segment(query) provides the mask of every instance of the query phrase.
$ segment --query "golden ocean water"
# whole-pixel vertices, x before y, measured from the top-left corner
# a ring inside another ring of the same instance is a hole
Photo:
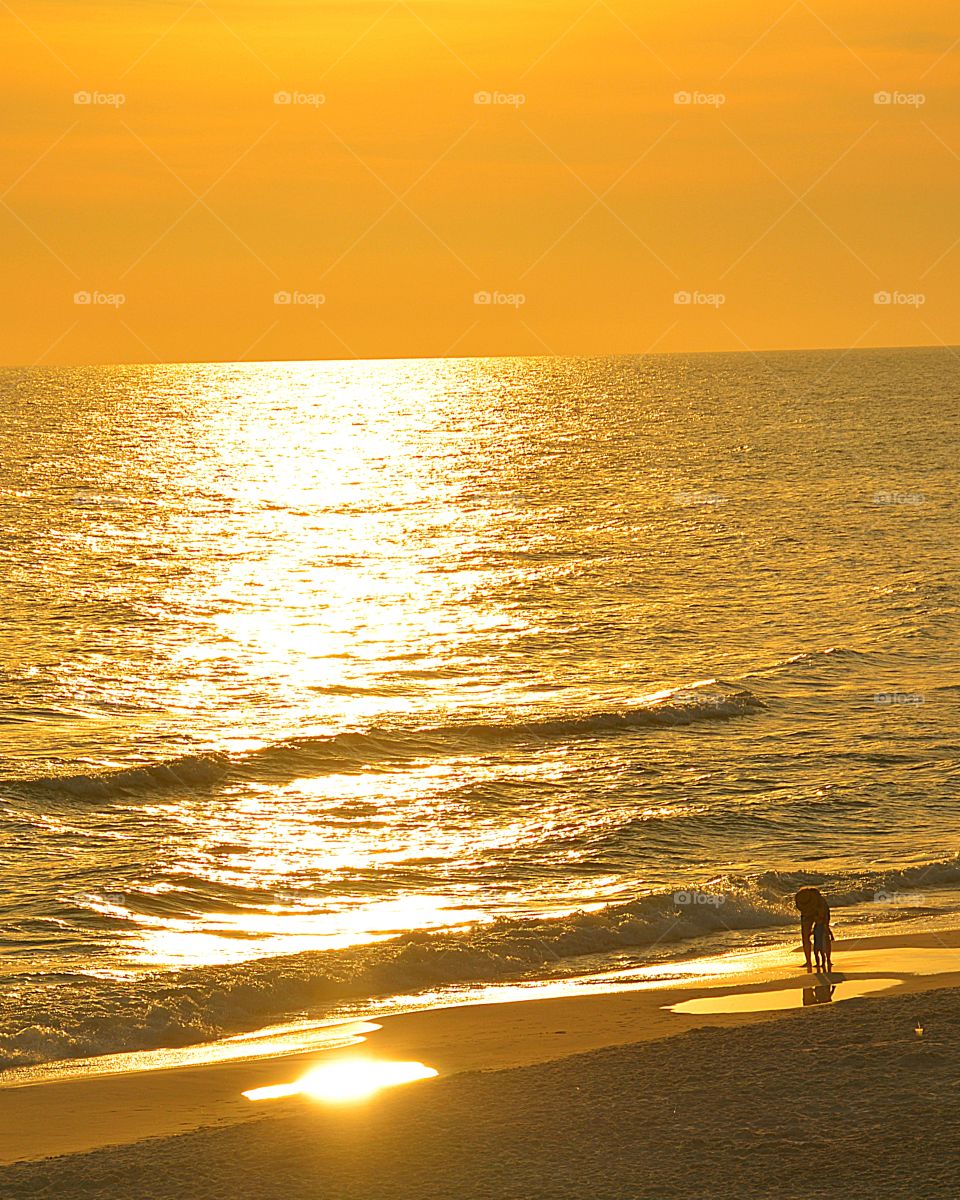
[[[702,945],[748,945],[789,936],[789,896],[801,882],[821,884],[847,921],[918,920],[960,901],[957,735],[960,688],[957,425],[960,378],[952,351],[919,351],[127,367],[0,371],[0,571],[2,947],[0,1061],[9,1064],[196,1041],[377,997],[647,963]]]

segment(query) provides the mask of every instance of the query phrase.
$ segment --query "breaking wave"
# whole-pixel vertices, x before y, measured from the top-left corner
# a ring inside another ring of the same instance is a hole
[[[75,978],[68,989],[32,976],[28,996],[0,1001],[0,1069],[108,1053],[195,1044],[343,1002],[460,984],[518,979],[560,965],[575,974],[577,956],[680,942],[720,931],[781,925],[791,917],[784,907],[738,889],[651,894],[597,911],[526,920],[506,919],[457,931],[410,933],[378,944],[333,951],[312,951],[219,967],[207,967],[148,977],[123,984],[97,978]]]
[[[876,901],[876,920],[915,916],[925,899],[922,891],[960,886],[960,855],[902,869],[835,875],[805,871],[770,871],[751,877],[717,879],[700,888],[650,894],[592,911],[547,918],[501,920],[453,931],[411,933],[372,945],[297,954],[149,976],[126,983],[87,976],[72,976],[68,987],[58,978],[30,976],[30,987],[21,991],[14,976],[0,1004],[0,1070],[53,1060],[195,1044],[304,1015],[315,1015],[341,1003],[473,983],[488,983],[554,974],[577,975],[579,957],[634,949],[661,956],[661,947],[690,948],[692,940],[729,932],[791,927],[796,919],[791,896],[801,885],[821,886],[835,910]],[[875,917],[873,911],[857,922],[858,932]]]
[[[830,874],[812,871],[767,871],[749,881],[760,897],[774,901],[789,896],[804,886],[820,887],[827,895],[833,907],[844,907],[873,901],[884,903],[899,898],[916,903],[922,903],[924,891],[960,886],[960,854],[949,858],[896,869]]]

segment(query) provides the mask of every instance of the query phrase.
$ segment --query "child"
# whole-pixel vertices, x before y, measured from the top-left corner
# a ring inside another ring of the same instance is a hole
[[[832,969],[831,952],[831,943],[834,938],[830,927],[828,910],[827,915],[816,920],[813,926],[812,935],[815,967],[818,972],[825,971],[829,973]]]

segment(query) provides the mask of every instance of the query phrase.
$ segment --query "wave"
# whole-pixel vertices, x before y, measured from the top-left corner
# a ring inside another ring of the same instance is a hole
[[[562,963],[572,972],[577,956],[676,943],[721,931],[780,925],[791,919],[787,909],[738,889],[651,894],[593,912],[577,912],[564,917],[502,920],[457,931],[412,933],[373,945],[334,951],[318,951],[150,976],[135,983],[88,977],[82,987],[75,981],[69,989],[37,981],[13,1000],[0,1000],[0,1070],[52,1060],[193,1044],[253,1029],[339,1003],[468,983],[492,982],[529,977]]]
[[[743,679],[758,678],[796,668],[812,668],[835,661],[862,660],[868,657],[865,653],[841,646],[831,646],[824,648],[800,653],[778,660],[771,664],[757,668],[744,674]]]
[[[813,871],[765,872],[752,878],[749,884],[761,897],[772,900],[789,896],[804,885],[822,888],[834,908],[873,902],[881,904],[895,903],[897,898],[915,905],[924,903],[924,890],[933,890],[960,885],[960,854],[951,857],[901,868],[832,874]]]
[[[877,921],[914,916],[927,900],[922,890],[960,886],[959,856],[897,869],[832,875],[804,870],[766,872],[750,877],[724,877],[687,890],[653,893],[591,911],[546,918],[508,918],[459,930],[410,933],[372,945],[299,954],[148,976],[135,982],[75,976],[65,988],[57,977],[30,976],[29,988],[12,979],[0,1002],[0,1070],[46,1061],[194,1044],[329,1010],[338,1004],[472,983],[485,983],[581,972],[580,956],[632,950],[662,957],[662,947],[690,948],[692,940],[730,932],[794,927],[793,893],[804,885],[820,886],[835,910],[874,901]],[[856,916],[867,924],[874,914]]]
[[[80,774],[69,776],[56,776],[14,781],[14,787],[61,792],[78,797],[107,798],[120,797],[132,792],[211,784],[220,780],[227,774],[232,764],[226,754],[210,753],[192,756],[184,756],[156,763],[132,767],[101,774]]]
[[[250,779],[294,777],[309,773],[346,773],[368,770],[383,765],[452,753],[478,753],[493,747],[602,736],[631,730],[682,728],[699,722],[725,720],[755,714],[767,706],[752,692],[714,679],[663,692],[635,707],[566,717],[550,717],[524,721],[457,723],[423,728],[371,729],[295,738],[269,745],[240,756],[211,752],[99,774],[82,774],[16,781],[16,787],[53,791],[84,798],[122,798],[138,792],[216,784],[229,775]]]

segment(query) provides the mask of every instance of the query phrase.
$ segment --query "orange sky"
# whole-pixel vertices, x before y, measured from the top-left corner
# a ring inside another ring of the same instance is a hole
[[[954,0],[761,3],[754,0],[427,0],[110,2],[4,0],[0,7],[0,96],[6,120],[0,160],[0,244],[3,266],[0,360],[6,364],[666,351],[960,343],[960,32]]]

